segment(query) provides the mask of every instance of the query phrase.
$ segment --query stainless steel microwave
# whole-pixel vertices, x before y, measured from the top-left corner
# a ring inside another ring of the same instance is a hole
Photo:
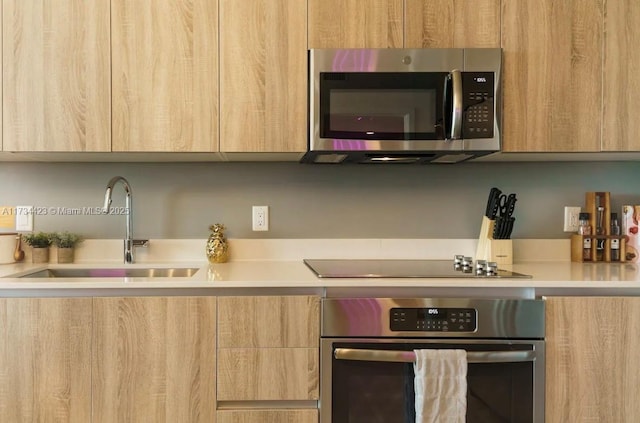
[[[501,118],[500,85],[502,55],[500,48],[472,48],[464,49],[309,49],[309,128],[308,151],[300,161],[310,163],[456,163],[501,150],[500,127]]]

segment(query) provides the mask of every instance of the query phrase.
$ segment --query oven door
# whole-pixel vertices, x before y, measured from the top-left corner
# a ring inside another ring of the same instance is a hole
[[[421,339],[360,339],[326,338],[321,342],[321,363],[322,367],[320,423],[415,423],[414,381],[413,364],[405,358],[415,349],[465,349],[468,353],[467,392],[467,423],[544,423],[544,341],[519,340]]]

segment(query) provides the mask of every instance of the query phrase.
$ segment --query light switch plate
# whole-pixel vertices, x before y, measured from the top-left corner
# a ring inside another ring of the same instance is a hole
[[[15,221],[16,231],[33,231],[33,206],[16,206],[16,219]]]

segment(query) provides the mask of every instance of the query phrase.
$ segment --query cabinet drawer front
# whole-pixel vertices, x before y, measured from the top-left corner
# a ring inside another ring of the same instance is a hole
[[[217,411],[217,423],[318,423],[318,410],[229,410]]]
[[[319,351],[314,348],[267,348],[263,349],[219,349],[218,354],[218,401],[279,400],[317,400],[319,388]]]
[[[245,297],[219,297],[218,302],[218,343],[220,348],[276,348],[281,347],[304,348],[319,348],[319,296],[247,296]]]

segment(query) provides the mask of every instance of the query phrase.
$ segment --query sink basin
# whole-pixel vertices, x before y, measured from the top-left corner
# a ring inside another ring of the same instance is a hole
[[[23,278],[105,278],[112,277],[116,278],[127,277],[141,277],[148,278],[161,277],[165,278],[170,277],[191,277],[200,269],[196,268],[55,268],[53,269],[47,269],[27,274],[20,276]]]

